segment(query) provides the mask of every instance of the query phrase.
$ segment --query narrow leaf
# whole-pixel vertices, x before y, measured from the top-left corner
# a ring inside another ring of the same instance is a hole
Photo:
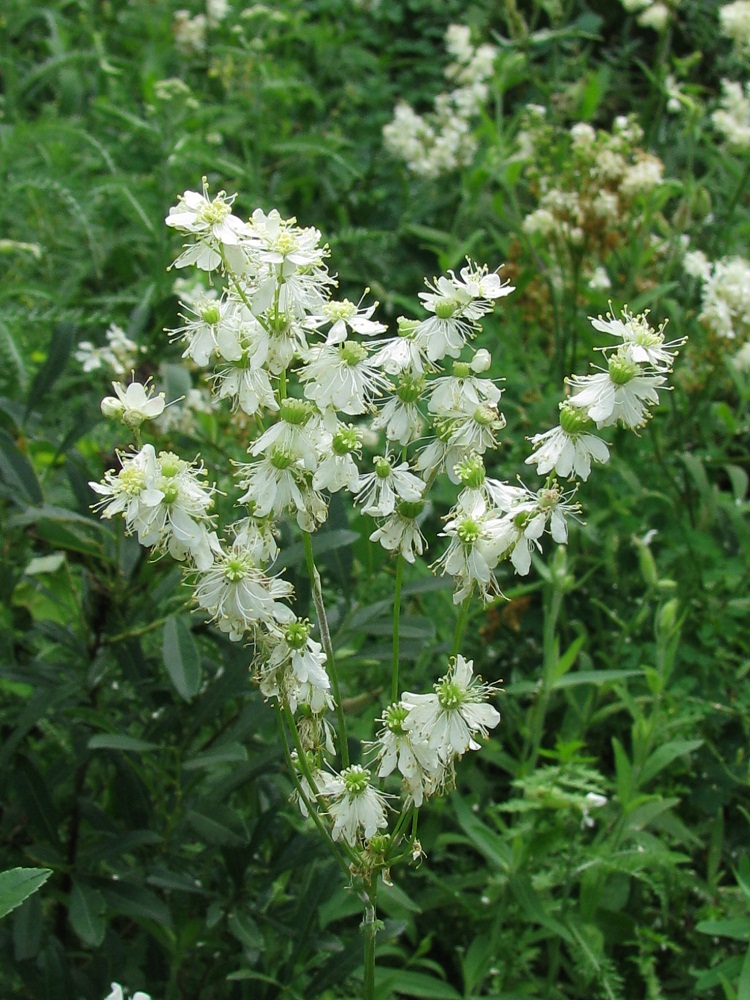
[[[0,428],[0,475],[11,490],[11,498],[22,507],[27,504],[38,505],[42,503],[43,497],[34,469],[7,432]]]
[[[75,329],[71,323],[61,323],[54,328],[51,339],[46,360],[35,376],[27,397],[26,416],[37,407],[39,403],[47,394],[64,370],[72,347]]]
[[[72,926],[76,933],[83,943],[92,947],[98,947],[102,943],[106,930],[106,922],[103,916],[106,908],[105,900],[101,892],[75,879],[71,892],[68,914]]]
[[[190,630],[185,623],[183,618],[176,616],[170,616],[165,623],[163,635],[163,661],[170,678],[179,695],[186,701],[191,700],[200,690],[202,676],[200,656]]]
[[[154,743],[124,734],[115,734],[103,733],[91,737],[88,742],[88,748],[93,750],[100,749],[112,749],[124,751],[145,752],[159,749],[159,745]]]

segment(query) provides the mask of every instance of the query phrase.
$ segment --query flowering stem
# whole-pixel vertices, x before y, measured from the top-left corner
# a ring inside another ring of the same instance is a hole
[[[396,570],[394,588],[393,623],[393,651],[391,697],[392,702],[398,701],[399,687],[399,674],[400,652],[399,643],[400,637],[399,633],[400,619],[401,597],[403,578],[403,557],[399,551],[396,556]]]
[[[375,994],[375,948],[377,929],[376,907],[377,881],[373,881],[368,888],[366,894],[365,910],[361,927],[364,937],[363,1000],[374,1000]]]
[[[543,647],[543,670],[537,697],[530,714],[530,731],[527,737],[528,755],[526,759],[526,773],[533,771],[538,758],[543,737],[546,714],[553,687],[555,671],[559,660],[559,652],[556,632],[563,599],[564,591],[553,575],[553,584],[546,590],[544,606]]]
[[[461,604],[459,614],[456,622],[452,647],[451,652],[452,657],[457,656],[468,620],[469,614],[469,609],[472,595],[471,591]]]
[[[334,697],[341,757],[343,769],[350,766],[346,726],[341,697],[340,689],[331,637],[324,605],[320,577],[314,562],[311,533],[303,531],[303,539],[307,566],[320,633],[321,641],[326,655],[328,672],[330,676]]]
[[[311,800],[298,776],[296,767],[290,752],[283,723],[282,716],[286,718],[287,724],[295,745],[300,768],[310,789],[314,789],[315,785],[305,752],[302,748],[298,730],[291,710],[287,707],[283,708],[277,704],[277,719],[281,737],[281,741],[288,769],[299,796],[307,810],[308,814],[315,824],[342,870],[346,879],[349,880],[351,874],[339,848],[333,840],[329,831],[323,822],[318,812],[315,800]]]

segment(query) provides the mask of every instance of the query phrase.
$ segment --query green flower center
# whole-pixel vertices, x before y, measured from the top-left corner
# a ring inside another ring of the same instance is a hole
[[[435,305],[435,315],[440,319],[449,319],[455,314],[460,307],[458,300],[445,298],[437,301]]]
[[[171,452],[161,452],[159,456],[161,472],[165,478],[172,478],[176,476],[186,468],[188,464],[177,455]]]
[[[482,486],[485,481],[486,476],[483,461],[481,457],[474,452],[455,467],[455,471],[459,478],[462,484],[470,488],[476,489]]]
[[[409,404],[416,402],[420,397],[425,385],[425,379],[422,377],[412,377],[408,375],[403,375],[400,380],[396,392],[397,395],[402,402]]]
[[[467,379],[472,373],[472,372],[469,362],[454,361],[452,367],[452,372],[453,376],[459,379]]]
[[[406,735],[406,730],[402,727],[410,711],[405,706],[400,703],[396,703],[389,706],[386,711],[384,718],[385,726],[392,732],[397,735],[402,736]]]
[[[359,765],[355,765],[341,772],[341,777],[343,780],[348,794],[352,796],[360,796],[368,789],[370,775],[369,771]]]
[[[398,504],[397,509],[399,515],[406,519],[413,520],[422,512],[425,506],[424,502],[420,501],[408,502],[410,501],[403,501]]]
[[[444,680],[435,686],[435,688],[440,706],[449,711],[458,709],[463,703],[465,699],[465,693],[455,682],[448,680]]]
[[[309,420],[313,412],[312,405],[307,400],[288,398],[281,405],[279,411],[279,416],[281,420],[291,425],[302,426]]]
[[[216,304],[212,303],[201,308],[200,313],[202,320],[209,325],[215,325],[221,320],[221,313],[219,308]]]
[[[567,435],[574,437],[581,433],[591,421],[582,410],[568,403],[563,403],[560,407],[560,426]]]
[[[386,479],[391,475],[392,469],[390,460],[384,457],[379,457],[374,460],[375,473],[380,479]]]
[[[612,382],[616,385],[624,385],[628,383],[640,373],[639,365],[619,352],[609,359],[609,375]]]
[[[362,362],[367,356],[367,351],[362,345],[355,342],[347,342],[340,347],[340,356],[343,362],[350,366],[354,366]]]
[[[122,470],[118,477],[124,493],[132,497],[137,497],[146,486],[146,476],[142,470],[134,466],[131,466]]]
[[[347,299],[345,299],[341,302],[330,302],[323,305],[322,312],[327,318],[333,322],[341,320],[348,321],[357,314],[357,306]]]
[[[474,422],[482,426],[491,426],[497,422],[499,415],[495,408],[488,405],[483,405],[476,408],[473,415]]]
[[[286,470],[295,463],[295,456],[291,449],[283,447],[277,447],[272,450],[270,457],[270,462],[272,466],[278,470]]]
[[[470,518],[466,518],[459,523],[456,532],[459,539],[466,545],[473,545],[479,538],[481,534],[481,527],[476,521]]]
[[[335,454],[342,456],[356,451],[360,444],[359,435],[355,427],[345,427],[339,429],[333,437],[332,447]]]
[[[161,488],[164,495],[164,504],[171,505],[176,501],[179,495],[179,489],[176,483],[172,482],[168,482],[164,484],[163,483]]]
[[[224,568],[224,577],[227,582],[234,583],[241,581],[245,576],[248,568],[244,559],[236,557],[230,557],[227,561]]]
[[[219,224],[229,215],[231,210],[230,205],[224,201],[222,195],[218,195],[214,200],[201,208],[198,214],[199,220],[209,225],[214,225]]]
[[[305,648],[310,634],[310,624],[305,620],[298,620],[289,624],[285,631],[285,639],[287,643],[292,649],[299,650]]]

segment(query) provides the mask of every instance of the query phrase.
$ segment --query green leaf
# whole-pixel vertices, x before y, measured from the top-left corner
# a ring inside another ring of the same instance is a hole
[[[632,677],[641,675],[642,671],[637,669],[619,670],[612,669],[610,670],[584,670],[566,674],[553,682],[553,688],[557,689],[571,687],[586,684],[600,685],[612,683]]]
[[[446,982],[423,973],[404,970],[399,972],[391,984],[391,988],[396,994],[409,997],[424,998],[428,1000],[462,1000],[462,996],[456,989]]]
[[[248,758],[247,749],[241,744],[233,742],[214,747],[210,750],[187,759],[183,764],[184,769],[191,770],[211,767],[218,764],[246,762]]]
[[[47,880],[52,873],[52,869],[44,868],[15,868],[0,873],[0,917],[4,916],[20,905],[27,898],[39,889]]]
[[[74,879],[70,897],[68,915],[74,930],[83,943],[91,947],[99,947],[103,941],[107,926],[103,915],[106,909],[104,897],[100,891]]]
[[[206,843],[218,846],[244,846],[248,841],[248,835],[244,828],[240,817],[225,807],[218,807],[213,810],[210,816],[191,810],[187,812],[187,820],[196,832]]]
[[[191,700],[200,690],[202,676],[200,656],[190,630],[182,617],[173,615],[168,618],[164,627],[162,648],[164,665],[177,692],[186,701]]]
[[[111,749],[123,751],[146,752],[159,749],[159,745],[154,743],[124,734],[114,734],[105,733],[92,736],[89,740],[87,745],[89,749],[95,750],[100,749]]]
[[[35,376],[27,397],[26,417],[38,406],[62,373],[65,368],[73,343],[75,328],[71,323],[61,323],[54,328],[45,362]]]
[[[459,794],[454,794],[451,799],[458,821],[474,847],[489,861],[502,871],[508,871],[511,865],[512,855],[510,845],[501,837],[485,825],[471,810]]]
[[[324,553],[348,546],[359,540],[360,536],[357,532],[347,529],[336,529],[331,531],[322,531],[312,536],[313,553],[316,558]],[[282,551],[271,567],[273,572],[302,563],[305,557],[304,547],[302,543],[294,543]]]
[[[718,920],[710,920],[699,922],[696,929],[702,933],[714,936],[723,937],[727,937],[737,940],[750,941],[750,918],[746,917],[738,917],[738,918]]]
[[[555,682],[562,679],[568,672],[575,662],[582,646],[586,639],[586,635],[583,632],[574,639],[565,652],[559,659],[554,669],[554,678]],[[553,686],[557,686],[556,682]],[[590,672],[595,674],[595,671]]]
[[[40,505],[44,499],[34,469],[7,432],[0,428],[0,475],[10,489],[10,497],[21,506],[31,505]]]
[[[693,752],[703,744],[703,740],[673,740],[659,747],[645,762],[640,773],[640,784],[645,785],[665,767],[679,757]]]

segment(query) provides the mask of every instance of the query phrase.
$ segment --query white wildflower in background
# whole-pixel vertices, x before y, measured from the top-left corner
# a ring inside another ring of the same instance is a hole
[[[750,337],[750,262],[739,256],[728,257],[711,263],[700,251],[686,255],[685,266],[689,273],[700,278],[703,283],[699,319],[712,333],[723,339],[744,341]]]
[[[742,83],[726,80],[721,80],[722,94],[720,101],[720,107],[712,113],[711,118],[713,125],[722,135],[730,147],[737,150],[750,150],[750,83],[745,83],[744,89]]]
[[[124,994],[123,987],[114,981],[111,985],[111,991],[105,999],[106,1000],[124,1000]],[[137,991],[132,995],[131,1000],[151,1000],[149,995],[142,991]]]
[[[424,116],[417,114],[406,102],[399,102],[395,108],[393,120],[384,127],[383,133],[386,146],[392,154],[405,162],[408,169],[417,175],[434,178],[468,164],[476,151],[476,141],[471,133],[472,126],[487,99],[497,51],[493,45],[481,45],[475,48],[471,42],[469,27],[461,25],[450,25],[445,36],[446,47],[455,60],[445,70],[446,79],[458,85],[451,91],[438,95],[431,112]]]
[[[745,56],[750,49],[750,0],[734,0],[736,1],[722,6],[719,11],[720,29],[723,35],[731,39],[740,57]]]
[[[138,357],[141,350],[136,342],[129,338],[123,329],[112,322],[105,333],[106,344],[99,347],[94,346],[93,342],[86,340],[80,342],[73,356],[82,366],[84,372],[89,372],[107,368],[117,375],[123,375],[130,371],[136,366]]]

